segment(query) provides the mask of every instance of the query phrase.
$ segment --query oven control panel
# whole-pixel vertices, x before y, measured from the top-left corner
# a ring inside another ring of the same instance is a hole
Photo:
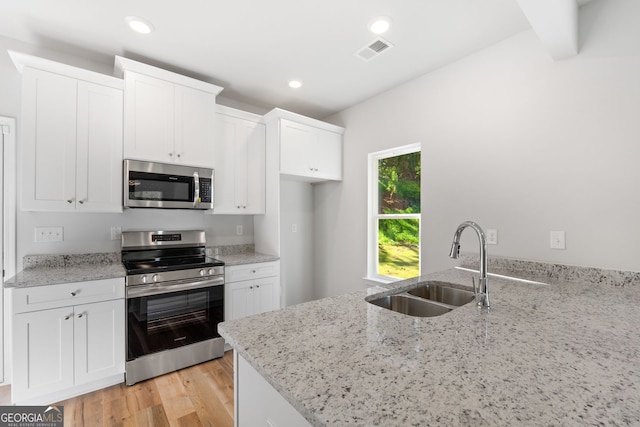
[[[173,241],[173,242],[182,240],[182,235],[179,233],[174,233],[172,234],[154,234],[151,236],[152,240],[152,242],[162,242]]]
[[[210,279],[216,278],[220,276],[224,278],[224,266],[215,266],[213,267],[198,268],[185,270],[178,270],[154,273],[130,275],[126,276],[126,286],[132,286],[153,284],[157,284],[160,286],[165,283],[179,281]]]

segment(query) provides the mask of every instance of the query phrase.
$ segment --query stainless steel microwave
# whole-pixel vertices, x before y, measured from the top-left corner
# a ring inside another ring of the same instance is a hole
[[[213,185],[214,173],[213,169],[126,159],[124,163],[124,206],[131,208],[161,208],[184,209],[199,209],[204,210],[213,208]]]

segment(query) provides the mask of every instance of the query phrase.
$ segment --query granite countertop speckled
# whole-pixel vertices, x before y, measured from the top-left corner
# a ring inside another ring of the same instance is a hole
[[[470,304],[438,317],[418,318],[399,314],[365,302],[367,294],[388,293],[393,289],[407,289],[427,280],[439,280],[469,286],[474,273],[454,269],[392,284],[293,306],[281,310],[219,324],[221,335],[243,357],[314,426],[345,426],[464,425],[487,426],[540,425],[640,425],[640,273],[633,273],[626,282],[612,283],[594,276],[549,281],[550,285],[530,284],[492,277],[488,280],[493,310],[487,313]]]
[[[225,263],[226,267],[238,265],[275,261],[279,260],[279,257],[271,255],[261,253],[257,252],[245,252],[247,253],[223,254],[218,256],[217,258]]]
[[[111,253],[76,254],[62,255],[28,255],[23,258],[24,269],[4,282],[4,288],[19,288],[85,281],[124,277],[126,273],[121,261],[121,255],[118,251]],[[279,257],[251,251],[235,253],[238,248],[243,250],[252,249],[253,245],[225,246],[218,258],[225,262],[225,266],[230,266],[262,262],[277,261]]]
[[[24,269],[4,282],[4,288],[23,288],[37,286],[42,286],[65,283],[125,277],[126,272],[121,262],[119,253],[95,253],[93,254],[53,255],[41,255],[25,256],[23,260],[24,264]]]

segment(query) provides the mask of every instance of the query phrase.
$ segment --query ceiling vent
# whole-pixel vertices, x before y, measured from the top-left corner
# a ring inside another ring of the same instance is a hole
[[[380,55],[384,52],[388,51],[393,45],[387,41],[381,38],[376,39],[353,54],[367,62]]]

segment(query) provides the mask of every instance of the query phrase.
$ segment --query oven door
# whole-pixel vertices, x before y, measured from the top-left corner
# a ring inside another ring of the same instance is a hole
[[[224,285],[217,285],[127,298],[127,361],[146,355],[191,344],[220,336],[217,331],[217,325],[224,320]]]

